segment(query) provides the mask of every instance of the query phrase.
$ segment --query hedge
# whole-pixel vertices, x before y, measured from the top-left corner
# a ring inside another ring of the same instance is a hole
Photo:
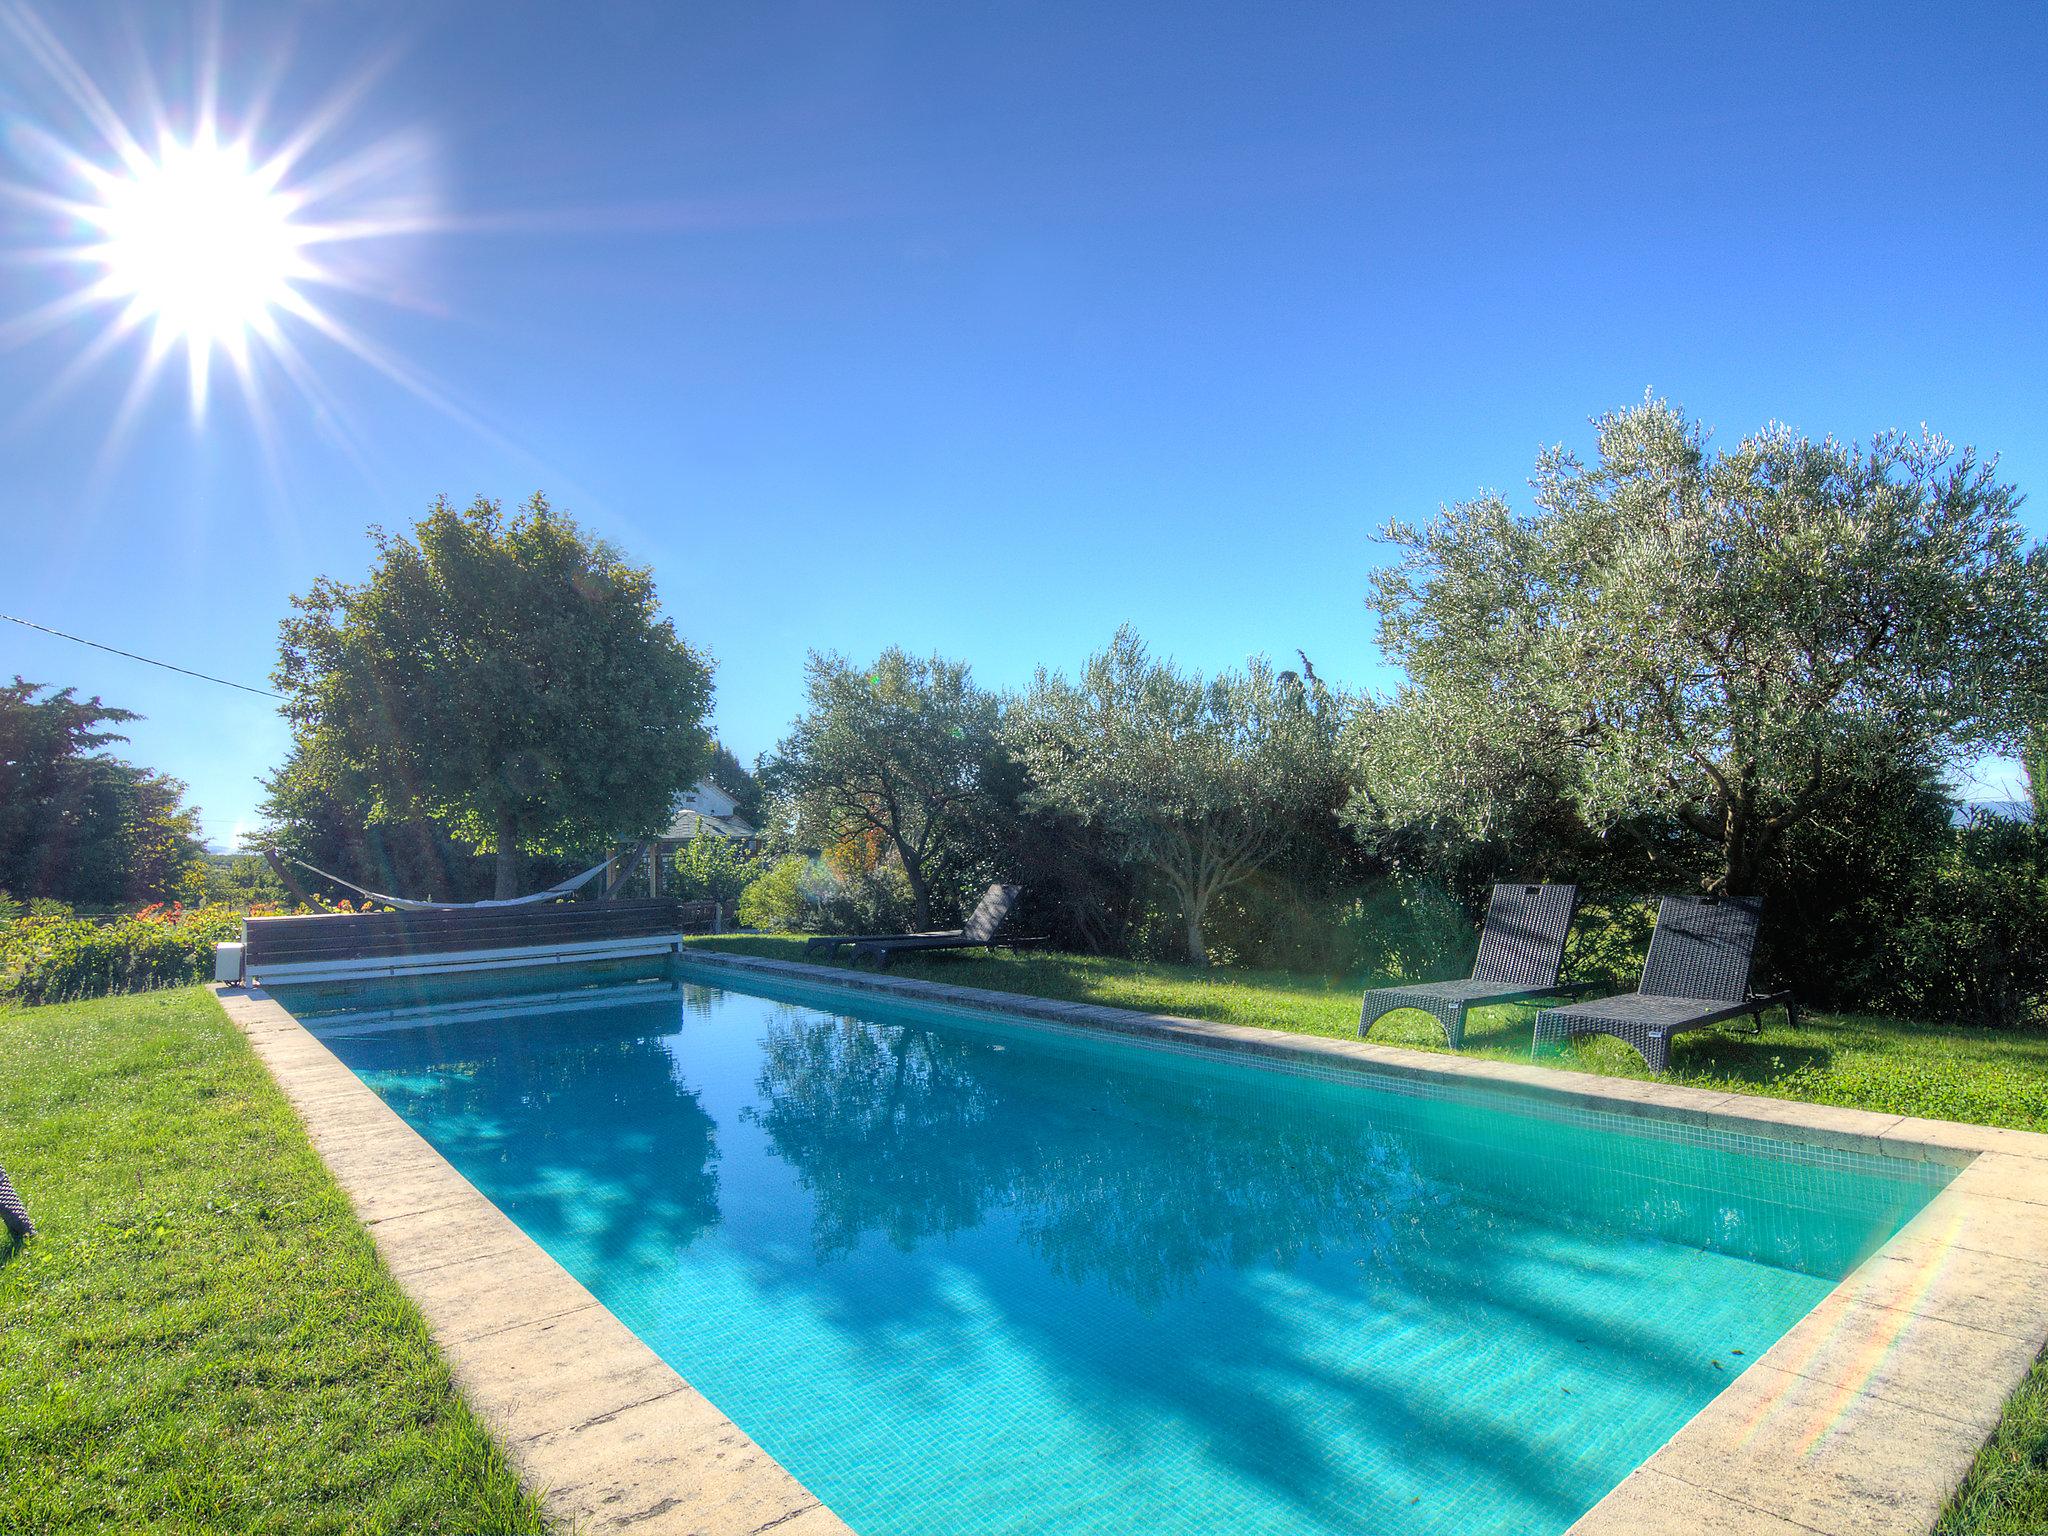
[[[156,907],[112,920],[58,915],[24,916],[0,924],[0,1000],[23,1004],[38,1004],[201,981],[212,977],[214,944],[239,937],[242,910],[220,904],[194,908]]]

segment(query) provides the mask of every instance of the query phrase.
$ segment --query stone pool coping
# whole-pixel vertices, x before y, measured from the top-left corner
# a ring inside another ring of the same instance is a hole
[[[1566,1536],[1636,1536],[1640,1531],[1682,1530],[1715,1536],[1925,1536],[2048,1340],[2048,1135],[1585,1074],[907,979],[689,946],[682,964],[954,1007],[964,1007],[1266,1057],[1492,1090],[1549,1103],[1947,1165],[1959,1171],[1928,1205],[1580,1520]]]
[[[215,985],[215,996],[281,1086],[397,1281],[422,1313],[465,1398],[562,1526],[593,1536],[626,1531],[648,1536],[853,1536],[847,1526],[627,1328],[439,1154],[276,1000],[258,987]]]

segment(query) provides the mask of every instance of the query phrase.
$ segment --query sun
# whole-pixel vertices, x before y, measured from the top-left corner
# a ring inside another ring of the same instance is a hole
[[[126,305],[125,322],[152,324],[158,352],[182,342],[198,367],[216,347],[238,359],[245,357],[250,334],[273,335],[276,313],[303,303],[293,283],[314,274],[302,251],[310,233],[293,222],[299,202],[279,186],[278,168],[253,165],[246,144],[221,144],[209,133],[182,142],[165,134],[154,157],[136,156],[118,172],[95,176],[98,202],[83,214],[104,238],[80,253],[103,269],[99,295]]]
[[[13,92],[0,116],[0,309],[0,354],[30,346],[69,351],[38,377],[30,413],[46,412],[114,358],[141,354],[128,388],[109,416],[102,462],[113,463],[169,358],[183,352],[193,421],[204,422],[214,364],[223,357],[270,455],[273,408],[291,390],[310,408],[308,418],[360,460],[368,451],[333,373],[339,352],[443,412],[455,409],[429,377],[344,319],[335,300],[357,315],[374,304],[425,304],[405,262],[410,241],[441,229],[433,133],[417,126],[391,125],[370,133],[357,121],[392,56],[382,54],[321,92],[283,91],[292,45],[289,28],[230,54],[213,22],[202,23],[181,74],[159,80],[151,71],[121,84],[142,114],[133,117],[25,0],[0,0],[0,82]],[[288,98],[293,115],[275,121],[270,108]]]

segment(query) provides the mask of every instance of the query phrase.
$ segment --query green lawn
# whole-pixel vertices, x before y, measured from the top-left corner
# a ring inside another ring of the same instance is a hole
[[[0,1162],[19,1185],[41,1232],[23,1244],[0,1243],[0,1532],[530,1532],[545,1529],[539,1507],[453,1389],[421,1319],[390,1277],[268,1074],[205,990],[185,989],[0,1014]]]
[[[1939,1026],[1865,1015],[1816,1015],[1794,1030],[1778,1014],[1759,1037],[1740,1033],[1748,1022],[1684,1036],[1674,1046],[1668,1080],[1701,1087],[2048,1132],[2048,1029],[2004,1031]],[[890,974],[1232,1023],[1342,1037],[1355,1036],[1366,979],[1313,979],[1284,973],[1218,970],[1037,951],[962,952],[896,961]],[[2039,1536],[2048,1530],[2048,1354],[2007,1404],[2003,1420],[1937,1529],[1944,1536]],[[1528,1062],[1534,1009],[1512,1006],[1475,1011],[1468,1022],[1466,1054]],[[1618,1041],[1595,1037],[1545,1051],[1543,1062],[1560,1068],[1618,1076],[1649,1077],[1641,1058]],[[1428,1016],[1410,1010],[1375,1024],[1373,1040],[1443,1050],[1442,1030]],[[803,959],[801,936],[728,936],[694,939],[692,945],[783,959]]]

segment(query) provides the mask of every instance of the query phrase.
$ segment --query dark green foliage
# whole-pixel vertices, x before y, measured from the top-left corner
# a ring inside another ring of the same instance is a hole
[[[1604,990],[1624,992],[1633,990],[1640,978],[1654,926],[1657,902],[1629,896],[1608,896],[1583,894],[1573,922],[1560,974],[1565,982],[1598,982]]]
[[[1305,835],[1316,836],[1343,800],[1344,774],[1340,750],[1351,702],[1320,683],[1312,669],[1277,671],[1267,657],[1251,657],[1244,668],[1205,678],[1153,655],[1133,629],[1126,625],[1086,665],[1078,682],[1040,671],[1031,689],[1005,713],[1003,741],[1030,773],[1025,805],[1101,832],[1107,849],[1150,890],[1169,891],[1182,922],[1182,954],[1200,964],[1209,952],[1206,925],[1213,902],[1286,855]]]
[[[2048,1007],[2048,840],[2036,824],[1977,812],[1958,829],[1936,861],[1897,942],[1896,964],[1887,976],[1882,1002],[1919,1016],[2006,1027],[2038,1018]]]
[[[813,652],[806,661],[806,707],[763,767],[763,784],[788,814],[793,836],[807,846],[824,848],[849,887],[889,860],[908,884],[910,926],[923,928],[950,921],[975,873],[983,838],[979,828],[993,809],[984,778],[997,750],[1001,702],[974,683],[968,666],[937,655],[921,659],[891,646],[870,665],[856,665],[841,655]]]
[[[294,767],[325,790],[367,794],[375,823],[433,820],[471,849],[495,854],[495,895],[520,895],[527,853],[571,855],[658,832],[708,759],[711,668],[661,617],[651,577],[536,496],[510,517],[486,498],[459,512],[441,500],[407,537],[372,530],[378,556],[368,580],[354,586],[322,578],[283,626],[278,680],[298,739]]]
[[[1787,832],[1778,862],[1763,885],[1767,916],[1759,938],[1759,975],[1795,989],[1802,998],[1817,1006],[1895,1005],[1903,998],[1904,926],[1929,909],[1928,883],[1956,836],[1950,799],[1934,768],[1923,762],[1864,757],[1836,765],[1810,816]]]
[[[1103,828],[1028,802],[1029,777],[1021,764],[1002,751],[992,758],[985,777],[992,812],[982,826],[985,839],[974,852],[972,867],[984,884],[997,879],[1022,886],[1023,895],[1012,921],[1020,932],[1047,936],[1062,948],[1097,954],[1127,952],[1143,916],[1138,873],[1117,857]]]
[[[425,899],[467,901],[489,897],[494,887],[493,862],[458,840],[446,826],[419,816],[396,818],[382,816],[364,775],[336,762],[315,743],[301,742],[278,772],[265,781],[263,844],[371,890]],[[329,901],[354,900],[357,894],[293,864],[292,875],[311,896]],[[544,879],[569,861],[538,859],[529,864],[529,877]]]
[[[71,688],[47,691],[18,677],[0,689],[0,887],[20,897],[44,897],[95,910],[175,899],[187,890],[201,853],[197,811],[183,804],[185,786],[179,781],[106,755],[102,749],[124,738],[105,728],[138,719],[132,712],[103,705],[97,697],[80,701]]]

